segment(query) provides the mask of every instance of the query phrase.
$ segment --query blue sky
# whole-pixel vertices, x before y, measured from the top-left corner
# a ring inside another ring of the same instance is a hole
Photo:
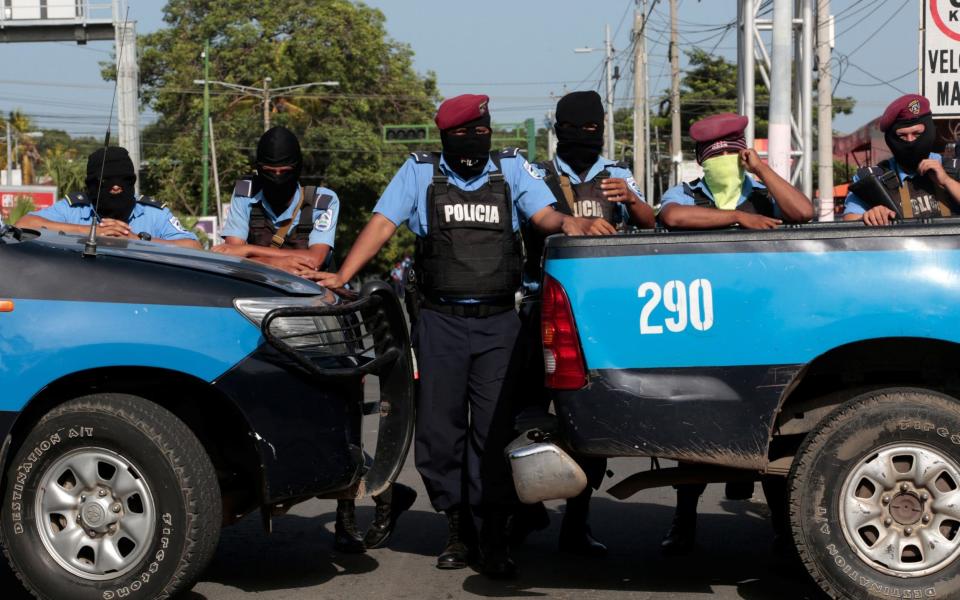
[[[605,23],[615,31],[614,45],[623,76],[616,89],[616,105],[632,105],[631,63],[627,55],[634,4],[633,0],[490,0],[480,3],[457,0],[370,0],[366,3],[385,12],[388,32],[395,39],[410,44],[415,53],[415,66],[420,72],[435,71],[444,96],[466,93],[490,94],[494,120],[510,123],[532,117],[540,121],[564,91],[596,88],[600,84],[602,53],[574,54],[573,47],[602,47]],[[917,90],[919,1],[913,0],[833,0],[833,13],[837,16],[835,56],[847,57],[836,93],[858,100],[854,114],[836,119],[834,128],[846,133],[873,119],[896,95]],[[44,126],[62,128],[76,134],[102,135],[113,87],[100,80],[98,62],[111,58],[112,42],[92,42],[85,46],[68,43],[8,44],[0,47],[0,111],[22,108]],[[679,0],[681,49],[697,45],[734,60],[737,36],[732,28],[723,36],[709,29],[731,22],[736,17],[736,0]],[[668,36],[668,0],[660,0],[651,15],[648,46],[651,94],[660,95],[669,85]],[[161,27],[163,0],[130,0],[130,14],[142,34]],[[142,118],[145,124],[154,117],[148,113]]]

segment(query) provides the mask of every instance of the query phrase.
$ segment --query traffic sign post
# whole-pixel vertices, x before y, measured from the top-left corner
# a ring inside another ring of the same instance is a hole
[[[921,4],[922,15],[920,71],[920,93],[929,100],[934,117],[939,118],[960,117],[960,0],[924,0]]]

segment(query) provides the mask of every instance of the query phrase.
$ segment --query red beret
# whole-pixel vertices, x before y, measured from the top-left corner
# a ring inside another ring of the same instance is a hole
[[[445,130],[479,118],[487,114],[489,97],[485,95],[465,94],[448,99],[441,104],[435,117],[435,123],[440,130]]]
[[[931,112],[929,101],[925,97],[915,94],[907,94],[893,101],[886,109],[880,119],[879,124],[879,128],[885,132],[895,123],[899,121],[915,119],[930,114]]]
[[[689,132],[692,139],[699,143],[706,143],[740,134],[743,132],[748,123],[748,117],[730,113],[721,113],[704,118],[691,125]]]

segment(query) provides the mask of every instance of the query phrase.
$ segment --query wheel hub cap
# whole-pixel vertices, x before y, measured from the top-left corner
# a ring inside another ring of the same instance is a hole
[[[840,517],[844,537],[862,560],[879,571],[902,578],[921,577],[942,570],[960,557],[960,464],[952,454],[921,444],[901,444],[881,448],[856,463],[843,484],[839,501]]]
[[[156,529],[156,507],[148,483],[129,459],[104,448],[82,448],[68,453],[48,467],[41,477],[35,504],[35,521],[45,549],[60,566],[76,576],[91,580],[110,580],[121,576],[134,568],[148,554]]]
[[[891,502],[890,509],[890,514],[896,522],[902,525],[913,525],[921,521],[923,514],[923,505],[917,496],[908,493],[906,494],[900,494]]]

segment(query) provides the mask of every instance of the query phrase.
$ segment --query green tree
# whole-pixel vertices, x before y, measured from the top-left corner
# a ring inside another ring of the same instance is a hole
[[[17,199],[15,206],[10,211],[8,223],[15,223],[28,213],[36,210],[33,200],[31,196],[22,196]]]
[[[388,124],[429,122],[438,96],[434,75],[419,76],[413,69],[411,48],[387,37],[382,12],[347,0],[282,0],[260,4],[252,20],[249,0],[169,0],[163,11],[166,27],[140,38],[140,61],[143,101],[160,116],[143,134],[145,165],[142,187],[179,212],[196,216],[201,210],[201,173],[202,97],[193,81],[203,77],[202,53],[204,40],[211,40],[210,79],[246,85],[260,85],[265,77],[272,77],[272,88],[325,80],[340,81],[339,88],[311,88],[273,103],[273,124],[287,126],[299,136],[305,156],[304,179],[329,185],[342,199],[336,251],[341,257],[369,216],[371,207],[408,151],[403,146],[382,143],[381,127]],[[211,106],[222,189],[227,201],[234,180],[250,171],[256,142],[262,131],[262,105],[255,100],[213,86]],[[392,257],[382,256],[369,272],[381,272]],[[105,76],[112,77],[112,67],[106,67]]]
[[[63,197],[73,192],[81,191],[85,188],[86,160],[79,158],[77,150],[58,145],[44,151],[41,164],[43,175],[50,178],[58,190],[59,197]]]

